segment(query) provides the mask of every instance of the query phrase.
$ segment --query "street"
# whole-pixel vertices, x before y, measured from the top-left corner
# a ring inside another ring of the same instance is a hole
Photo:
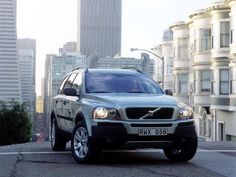
[[[73,159],[69,148],[64,152],[53,152],[50,147],[50,143],[29,143],[25,144],[0,147],[0,177],[79,177],[77,176],[86,177],[155,177],[220,177],[224,176],[231,177],[236,177],[236,143],[230,142],[203,142],[199,142],[198,152],[192,160],[186,163],[176,163],[168,161],[161,150],[149,149],[130,150],[112,151],[107,151],[103,153],[96,163],[87,165],[78,164],[77,165]]]

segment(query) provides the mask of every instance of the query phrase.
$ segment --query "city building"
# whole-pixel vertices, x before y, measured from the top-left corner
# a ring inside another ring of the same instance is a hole
[[[70,50],[67,54],[66,51],[68,50],[63,48],[59,51],[64,51],[64,52],[60,52],[60,55],[57,55],[53,54],[47,55],[45,63],[45,71],[44,86],[44,90],[43,94],[44,96],[43,100],[44,104],[43,111],[44,109],[44,124],[47,130],[46,130],[48,133],[48,124],[49,126],[48,118],[50,117],[51,109],[52,98],[57,95],[57,91],[65,75],[72,71],[72,70],[77,68],[82,67],[84,68],[88,66],[90,61],[84,56],[81,55],[77,53],[71,53],[71,51]]]
[[[236,83],[236,40],[235,36],[236,22],[236,0],[223,0],[210,4],[207,8],[196,11],[189,15],[189,19],[185,22],[178,22],[170,26],[170,29],[173,33],[173,40],[169,42],[169,54],[171,49],[173,53],[173,68],[172,72],[174,96],[179,100],[190,105],[194,111],[194,116],[197,128],[198,135],[206,140],[213,141],[236,141]],[[166,59],[168,53],[163,52],[165,47],[162,43],[159,50]],[[169,80],[167,76],[166,80]]]
[[[128,68],[126,67],[136,68],[145,73],[154,79],[153,77],[154,75],[154,64],[153,60],[149,58],[149,55],[143,53],[141,59],[129,58],[95,58],[91,59],[91,63],[90,67],[93,68]]]
[[[17,48],[16,25],[16,0],[0,0],[0,100],[7,101],[9,101],[13,99],[16,101],[21,101],[20,85],[19,72],[18,59],[17,52]]]
[[[59,56],[67,55],[68,54],[72,53],[72,54],[77,52],[77,43],[75,42],[67,42],[67,43],[63,45],[63,47],[59,49]]]
[[[31,120],[33,120],[34,112],[35,97],[34,93],[33,80],[32,74],[33,76],[33,54],[31,50],[20,50],[19,48],[18,52],[19,62],[19,70],[20,82],[21,94],[22,102],[26,104],[27,104],[28,113],[30,114]]]
[[[151,49],[160,56],[163,56],[164,58],[164,88],[167,89],[172,89],[173,87],[173,59],[174,55],[173,48],[173,31],[169,29],[168,29],[164,31],[161,44]],[[161,79],[162,71],[162,61],[159,59],[155,60],[156,63],[155,68],[157,69],[156,74],[157,76],[153,77],[159,82],[161,82],[162,78]]]
[[[39,96],[38,98],[37,96],[36,103],[36,113],[38,113],[42,114],[43,112],[43,106],[44,102],[43,101],[43,97]]]
[[[122,4],[122,0],[78,0],[78,33],[77,38],[78,36],[77,44],[78,52],[84,55],[88,56],[105,57],[109,56],[110,57],[119,56],[121,51],[121,24]]]
[[[35,115],[36,109],[36,97],[35,86],[35,82],[36,70],[35,72],[36,66],[36,40],[32,39],[18,39],[17,42],[18,55],[19,71],[20,80],[21,100],[22,102],[27,104],[27,109],[33,123],[34,124]]]
[[[180,100],[185,103],[189,103],[189,90],[188,86],[189,78],[189,69],[190,67],[188,51],[189,43],[189,30],[188,25],[184,22],[178,22],[173,24],[170,28],[173,32],[173,53],[174,51],[173,58],[173,81],[174,79],[173,86],[173,92],[175,97],[180,101]]]

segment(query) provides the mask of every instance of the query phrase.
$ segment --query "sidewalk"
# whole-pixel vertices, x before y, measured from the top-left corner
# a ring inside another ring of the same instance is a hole
[[[198,147],[202,149],[211,150],[236,150],[236,142],[226,141],[222,141],[224,142],[220,141],[216,142],[202,141],[200,139]]]

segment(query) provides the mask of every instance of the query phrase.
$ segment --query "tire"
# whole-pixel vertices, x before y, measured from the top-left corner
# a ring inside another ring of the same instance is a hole
[[[90,163],[100,154],[99,147],[94,146],[94,145],[89,137],[89,135],[85,124],[81,122],[78,122],[74,128],[72,135],[71,144],[72,155],[74,159],[77,163]]]
[[[67,141],[59,134],[58,125],[57,127],[56,119],[54,118],[51,123],[50,139],[51,145],[53,151],[63,151],[65,150]]]
[[[195,133],[194,137],[188,138],[186,138],[186,141],[182,142],[175,142],[171,147],[165,148],[163,149],[164,153],[169,160],[177,162],[186,162],[192,159],[194,156],[197,150],[198,142],[197,136]]]

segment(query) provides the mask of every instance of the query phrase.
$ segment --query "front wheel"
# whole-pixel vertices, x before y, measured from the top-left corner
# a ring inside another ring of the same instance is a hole
[[[194,156],[197,150],[198,143],[197,136],[195,133],[194,137],[188,138],[185,139],[185,141],[175,142],[171,147],[165,148],[163,149],[164,153],[169,160],[174,161],[181,162],[185,162],[191,160]]]
[[[89,137],[88,131],[84,123],[78,123],[75,127],[72,134],[71,146],[72,152],[73,157],[77,163],[86,163],[91,162],[91,161],[99,152],[96,150],[95,149]]]

